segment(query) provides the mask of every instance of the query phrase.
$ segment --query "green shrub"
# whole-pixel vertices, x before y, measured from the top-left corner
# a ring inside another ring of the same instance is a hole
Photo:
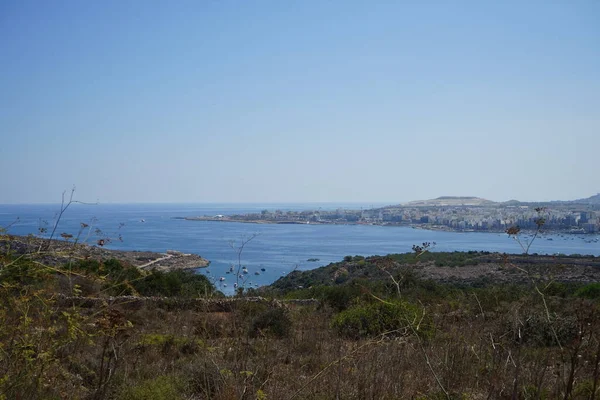
[[[170,400],[183,399],[182,392],[182,384],[178,378],[170,376],[159,376],[159,377],[141,382],[137,385],[130,387],[125,387],[118,396],[118,400]]]
[[[267,303],[259,301],[256,302],[252,301],[241,301],[237,303],[235,310],[238,315],[247,320],[251,320],[255,318],[259,315],[264,313],[269,310],[269,306]]]
[[[174,296],[189,297],[201,297],[207,295],[213,294],[215,290],[214,287],[207,277],[190,271],[179,270],[164,272],[156,270],[152,270],[149,275],[141,279],[132,282],[132,286],[137,290],[139,294],[146,296],[165,296],[170,297]]]
[[[195,354],[206,345],[202,340],[176,336],[172,335],[152,334],[147,334],[142,336],[141,340],[137,344],[138,348],[142,349],[157,348],[166,353],[170,352],[172,349],[176,349],[184,354]]]
[[[324,303],[338,311],[344,310],[350,306],[360,294],[359,288],[355,286],[335,286],[331,287],[319,287],[316,298],[323,301]]]
[[[0,282],[6,284],[31,285],[35,285],[44,284],[48,279],[52,277],[52,270],[43,266],[38,265],[26,258],[17,258],[10,261],[6,259],[6,263],[11,263],[11,268],[0,268]],[[0,261],[0,267],[4,264]]]
[[[591,283],[580,288],[575,292],[575,296],[590,299],[596,299],[600,298],[600,283]]]
[[[316,286],[306,289],[299,289],[286,293],[285,298],[290,299],[316,299],[322,302],[322,305],[326,305],[334,309],[339,312],[348,308],[351,304],[355,303],[357,298],[360,298],[362,294],[359,285],[354,281],[349,284],[338,286],[328,286],[322,285]]]
[[[334,282],[335,282],[336,285],[342,284],[348,280],[349,276],[348,272],[347,271],[343,271],[336,277]]]
[[[433,332],[431,323],[429,319],[423,320],[423,313],[417,306],[403,301],[395,301],[392,303],[377,302],[365,304],[359,304],[344,311],[335,316],[332,322],[332,328],[336,330],[341,336],[356,339],[364,337],[372,337],[384,334],[395,336],[400,336],[410,334],[413,329],[423,336],[430,336]]]
[[[76,271],[85,273],[88,276],[95,276],[102,279],[103,284],[103,288],[108,294],[115,295],[130,295],[135,294],[135,289],[130,283],[140,279],[145,275],[138,268],[129,265],[125,265],[115,258],[101,262],[94,260],[83,260],[71,266],[67,265],[63,266],[63,269]]]
[[[564,283],[560,282],[551,282],[551,283],[547,285],[544,289],[544,294],[551,296],[564,297],[566,297],[569,293],[569,286]]]
[[[291,325],[292,324],[287,311],[282,308],[276,308],[274,309],[270,309],[256,316],[252,321],[250,329],[250,336],[255,337],[259,335],[270,335],[281,338],[289,336]]]

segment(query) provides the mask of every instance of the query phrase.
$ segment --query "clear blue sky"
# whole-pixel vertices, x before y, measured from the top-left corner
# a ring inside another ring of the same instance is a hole
[[[448,195],[474,195],[496,200],[540,200],[584,198],[600,191],[600,1],[594,1],[298,1],[54,1],[0,0],[0,203],[57,202],[62,191],[76,184],[78,199],[105,202],[237,202],[382,201],[390,203]]]

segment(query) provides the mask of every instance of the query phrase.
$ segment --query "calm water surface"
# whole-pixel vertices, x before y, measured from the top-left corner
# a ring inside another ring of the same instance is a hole
[[[350,209],[369,208],[377,204],[326,204],[156,204],[98,205],[92,206],[73,204],[63,216],[57,233],[66,232],[77,235],[81,221],[90,224],[110,237],[122,236],[123,241],[113,241],[108,248],[127,250],[146,250],[162,252],[172,249],[199,254],[211,261],[210,267],[200,272],[214,279],[224,292],[230,293],[236,277],[225,273],[236,260],[236,254],[229,243],[238,244],[245,238],[258,234],[245,248],[242,255],[242,264],[248,268],[248,283],[253,286],[269,284],[294,269],[307,270],[341,260],[346,255],[378,255],[411,251],[412,245],[424,242],[436,242],[435,251],[482,250],[519,253],[521,248],[505,234],[469,232],[465,233],[433,231],[409,228],[354,225],[269,225],[217,222],[185,221],[174,217],[258,212],[263,209],[276,210],[335,209],[339,207]],[[46,225],[51,230],[59,205],[0,205],[0,226],[7,226],[19,218],[9,229],[9,233],[18,234],[38,233],[38,227]],[[599,236],[580,235],[547,235],[535,241],[529,252],[544,254],[589,254],[600,256],[600,242],[588,243]],[[92,231],[87,241],[94,244],[97,237]],[[308,262],[309,258],[318,258],[319,262]],[[227,279],[219,284],[219,276]]]

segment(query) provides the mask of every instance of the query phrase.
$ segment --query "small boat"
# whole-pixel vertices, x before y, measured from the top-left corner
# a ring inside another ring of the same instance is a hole
[[[219,281],[220,280],[221,281],[225,281],[225,278],[224,277],[220,277]]]
[[[140,222],[143,222],[141,223],[145,222],[145,219],[141,219]]]
[[[261,271],[264,272],[267,270],[265,268],[261,268]]]
[[[260,272],[257,271],[253,274],[257,275],[260,275]]]

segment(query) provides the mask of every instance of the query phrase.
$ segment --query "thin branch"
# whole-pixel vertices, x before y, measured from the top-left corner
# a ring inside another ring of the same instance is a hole
[[[229,243],[229,245],[236,253],[238,261],[236,276],[236,283],[235,281],[236,288],[240,288],[239,284],[241,269],[242,271],[241,257],[244,249],[247,244],[258,236],[259,236],[259,233],[255,233],[247,237],[242,237],[240,240],[240,245],[236,247],[236,242],[232,240]],[[242,280],[242,286],[244,286],[248,278]]]

